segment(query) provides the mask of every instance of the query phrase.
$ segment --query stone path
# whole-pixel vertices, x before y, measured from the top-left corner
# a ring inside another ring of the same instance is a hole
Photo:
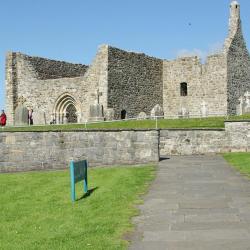
[[[138,226],[129,249],[158,250],[164,249],[175,250],[245,250],[250,250],[250,181],[228,166],[225,160],[220,156],[190,156],[186,157],[171,157],[171,159],[162,161],[159,166],[157,177],[145,199],[145,204],[140,206],[141,211],[141,215],[133,220]]]

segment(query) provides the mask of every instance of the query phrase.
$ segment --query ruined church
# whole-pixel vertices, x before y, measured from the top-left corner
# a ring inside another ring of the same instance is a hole
[[[229,31],[221,52],[208,56],[204,64],[198,56],[178,58],[172,61],[151,57],[141,53],[129,52],[106,45],[101,45],[91,65],[74,64],[37,57],[33,57],[17,52],[8,52],[6,59],[6,110],[9,125],[18,124],[23,109],[34,109],[34,124],[48,124],[52,122],[57,124],[74,123],[81,123],[87,121],[120,119],[151,116],[161,116],[174,118],[241,114],[250,110],[250,60],[242,32],[240,13],[240,4],[236,1],[232,1],[230,5]]]

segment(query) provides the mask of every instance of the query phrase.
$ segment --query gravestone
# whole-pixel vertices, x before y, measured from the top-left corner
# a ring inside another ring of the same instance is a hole
[[[104,121],[103,106],[99,104],[92,104],[91,106],[90,104],[89,115],[89,121]]]
[[[245,98],[241,97],[239,98],[239,102],[236,108],[236,114],[239,115],[243,115],[244,111],[244,99]]]
[[[140,112],[137,118],[140,120],[144,120],[147,119],[147,114],[144,112]]]
[[[114,120],[114,109],[110,108],[109,108],[105,110],[105,120],[110,121]]]
[[[21,105],[19,106],[15,109],[15,126],[24,126],[28,125],[28,110],[25,106]]]
[[[207,105],[205,101],[203,101],[201,105],[201,117],[204,118],[208,116],[208,110]]]
[[[250,114],[250,92],[247,91],[244,95],[245,99],[244,108],[244,114]]]
[[[189,112],[186,108],[182,107],[179,111],[178,113],[178,117],[181,118],[189,118]]]
[[[164,114],[163,110],[159,104],[155,105],[153,109],[151,111],[151,117],[154,118],[156,117],[161,118],[165,115]]]

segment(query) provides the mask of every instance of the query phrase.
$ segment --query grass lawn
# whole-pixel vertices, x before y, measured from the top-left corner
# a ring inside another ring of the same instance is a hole
[[[123,234],[132,229],[131,221],[131,217],[138,213],[133,204],[140,202],[139,195],[145,192],[150,182],[154,177],[154,166],[144,166],[142,167],[102,168],[89,170],[89,189],[95,190],[88,196],[72,203],[70,197],[70,182],[69,171],[16,173],[14,174],[0,174],[0,249],[95,249],[125,249],[128,243],[122,239]],[[82,191],[82,183],[77,183],[77,197],[81,199]]]
[[[156,129],[156,120],[132,120],[130,121],[125,121],[107,122],[87,124],[78,124],[56,125],[37,126],[23,127],[6,127],[0,130],[0,131],[56,131],[61,130],[65,131],[69,130],[96,129]],[[157,123],[157,128],[163,129],[176,128],[224,128],[224,122],[226,119],[225,117],[210,117],[208,118],[184,119],[159,119]],[[233,120],[245,120],[250,119],[250,115],[246,115],[242,116],[236,116],[230,117],[227,119]]]
[[[250,153],[228,153],[230,154],[225,154],[223,155],[226,160],[234,167],[242,173],[248,175],[250,178]]]

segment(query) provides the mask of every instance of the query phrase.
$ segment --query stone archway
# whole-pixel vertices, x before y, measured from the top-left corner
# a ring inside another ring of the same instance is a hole
[[[79,119],[78,105],[77,104],[75,98],[71,95],[67,93],[65,93],[58,98],[55,104],[53,111],[53,120],[54,120],[56,124],[76,123],[77,123]]]
[[[77,123],[77,111],[74,105],[73,104],[69,104],[66,109],[66,113],[67,123]]]

